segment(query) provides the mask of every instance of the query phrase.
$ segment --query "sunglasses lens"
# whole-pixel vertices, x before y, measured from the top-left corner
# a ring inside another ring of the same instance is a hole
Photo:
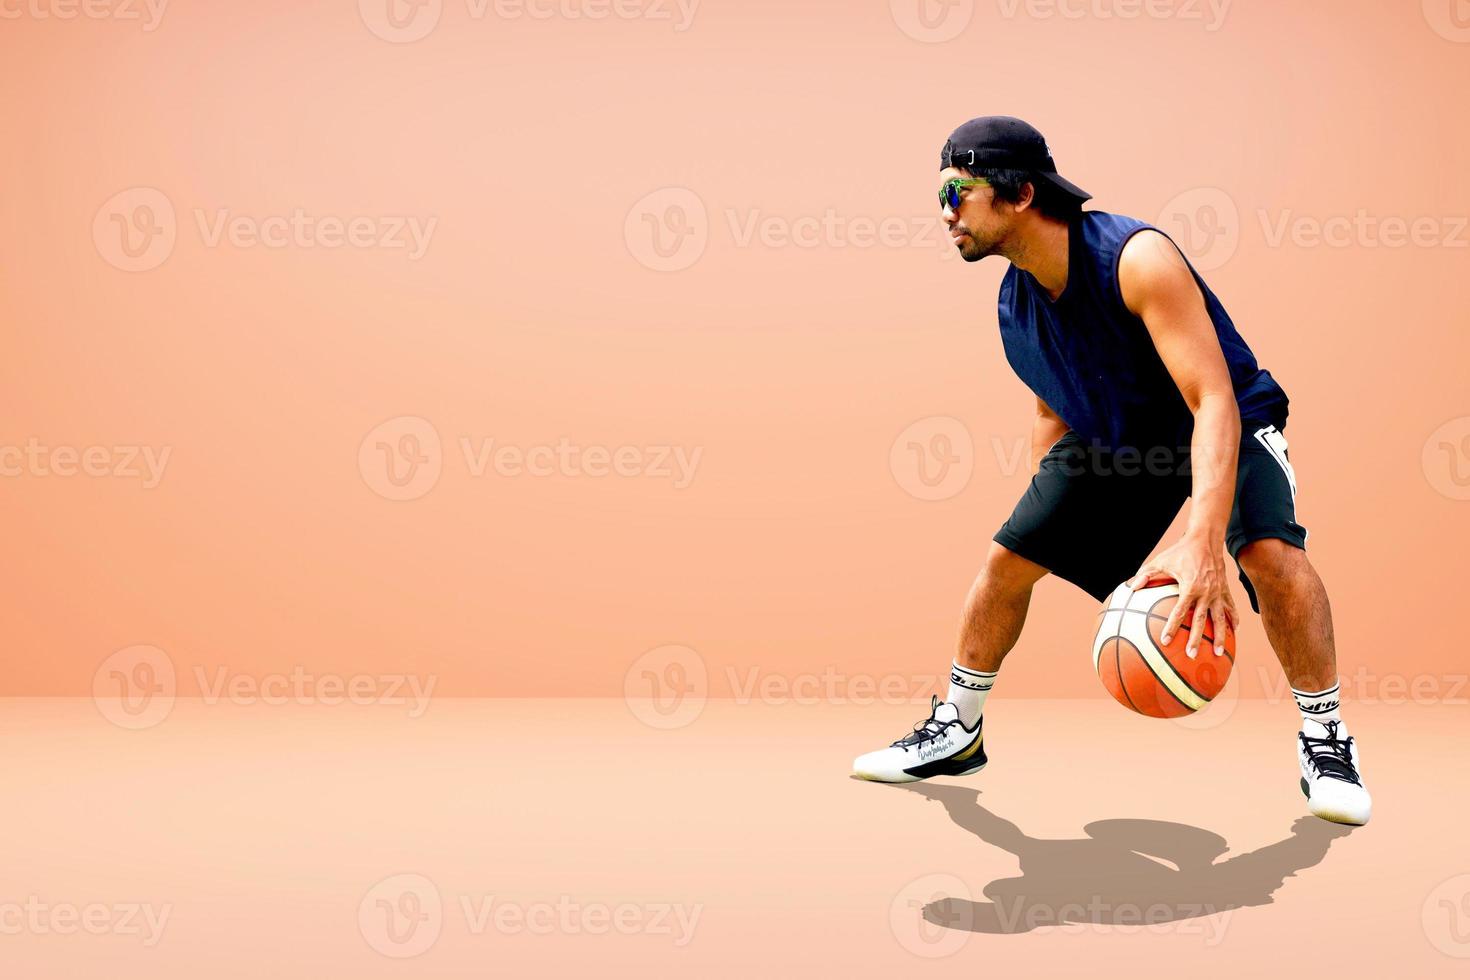
[[[960,198],[959,189],[956,183],[951,182],[946,185],[944,193],[946,203],[951,210],[957,209],[961,203]]]

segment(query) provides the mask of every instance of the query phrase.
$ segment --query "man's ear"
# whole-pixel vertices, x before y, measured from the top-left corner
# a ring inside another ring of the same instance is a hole
[[[1017,213],[1034,208],[1036,200],[1036,189],[1033,183],[1027,181],[1020,187],[1017,201],[1012,205]]]

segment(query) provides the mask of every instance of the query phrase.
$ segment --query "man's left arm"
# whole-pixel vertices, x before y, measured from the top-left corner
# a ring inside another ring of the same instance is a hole
[[[1185,614],[1196,608],[1188,644],[1189,656],[1197,655],[1207,611],[1214,626],[1215,654],[1223,654],[1226,629],[1234,630],[1237,620],[1224,563],[1226,527],[1233,507],[1240,434],[1239,409],[1223,351],[1192,272],[1171,240],[1156,231],[1146,230],[1135,234],[1125,245],[1119,260],[1119,285],[1125,305],[1143,321],[1166,368],[1195,418],[1191,443],[1192,503],[1185,537],[1147,563],[1128,584],[1139,588],[1151,577],[1164,574],[1178,581],[1182,594],[1162,632],[1161,641],[1169,643]]]

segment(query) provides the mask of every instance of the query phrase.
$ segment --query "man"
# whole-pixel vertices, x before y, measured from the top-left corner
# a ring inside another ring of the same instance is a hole
[[[1283,435],[1289,399],[1257,361],[1218,300],[1166,235],[1136,219],[1080,208],[1091,196],[1058,175],[1047,144],[1038,130],[1016,118],[995,116],[970,120],[953,133],[941,153],[941,208],[956,247],[967,262],[998,254],[1011,261],[999,293],[999,322],[1008,363],[1037,396],[1032,438],[1033,480],[995,539],[967,601],[947,698],[909,736],[854,761],[855,775],[891,783],[977,772],[988,762],[982,741],[983,707],[1003,660],[1019,637],[1034,584],[1050,572],[1103,600],[1122,582],[1136,589],[1155,576],[1176,579],[1182,593],[1161,633],[1165,644],[1184,627],[1190,656],[1223,656],[1225,633],[1237,624],[1223,558],[1228,549],[1288,679],[1304,720],[1296,742],[1301,781],[1312,814],[1340,823],[1364,824],[1372,804],[1359,772],[1357,748],[1340,715],[1333,630],[1327,594],[1305,553],[1307,530],[1294,520],[1295,479]],[[1184,538],[1144,563],[1188,496],[1193,500]]]

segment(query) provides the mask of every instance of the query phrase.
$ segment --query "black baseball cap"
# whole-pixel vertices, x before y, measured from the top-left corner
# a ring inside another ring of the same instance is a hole
[[[1006,116],[986,116],[969,120],[956,129],[944,146],[941,157],[941,169],[951,167],[1012,169],[1032,172],[1081,204],[1092,196],[1059,175],[1045,139],[1036,128],[1018,118]]]

